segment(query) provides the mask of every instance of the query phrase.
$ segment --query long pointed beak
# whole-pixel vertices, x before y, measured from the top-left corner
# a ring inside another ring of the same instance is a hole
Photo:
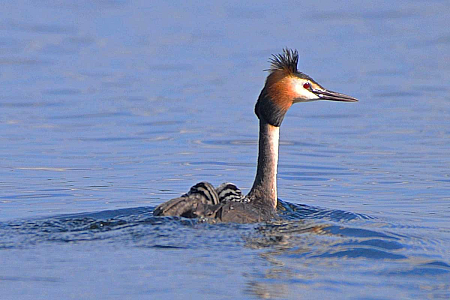
[[[318,98],[319,96],[319,100],[341,101],[346,102],[356,102],[359,100],[355,98],[344,94],[328,90],[314,89],[312,91]]]

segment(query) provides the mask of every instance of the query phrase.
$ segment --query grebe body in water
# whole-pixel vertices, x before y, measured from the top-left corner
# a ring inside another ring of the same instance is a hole
[[[256,176],[252,187],[248,195],[244,196],[234,184],[225,183],[216,188],[206,182],[201,182],[193,186],[188,193],[159,205],[154,211],[154,216],[180,216],[190,218],[206,218],[214,222],[252,223],[270,220],[276,216],[277,200],[277,174],[279,139],[279,132],[281,124],[287,111],[294,103],[321,100],[352,102],[358,101],[357,99],[343,94],[327,90],[307,75],[297,70],[298,54],[297,50],[284,49],[282,54],[275,55],[270,59],[271,65],[267,79],[255,106],[255,112],[259,120],[259,147]]]

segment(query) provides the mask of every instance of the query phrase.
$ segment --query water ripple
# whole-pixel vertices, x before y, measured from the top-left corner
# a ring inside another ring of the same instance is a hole
[[[210,252],[237,253],[235,260],[248,250],[255,251],[267,262],[272,276],[280,283],[301,283],[314,286],[314,277],[297,277],[312,271],[307,266],[315,263],[314,272],[323,272],[323,280],[330,280],[326,276],[331,266],[341,265],[340,272],[344,272],[347,263],[367,262],[358,270],[360,274],[368,273],[388,277],[413,278],[423,276],[449,276],[450,266],[447,262],[437,259],[430,260],[422,247],[417,247],[418,238],[407,235],[392,234],[388,230],[396,226],[385,223],[366,215],[345,211],[294,204],[280,200],[278,206],[280,218],[271,222],[256,224],[210,224],[200,220],[175,217],[153,217],[153,207],[138,207],[97,212],[55,216],[37,219],[16,220],[0,223],[0,250],[25,249],[34,249],[36,245],[73,244],[93,244],[96,248],[115,247],[132,247],[149,251],[193,251],[209,256]],[[267,289],[273,290],[275,282],[265,285],[266,275],[256,273],[249,276],[249,291],[259,291]],[[52,278],[11,278],[5,277],[0,279],[18,281],[52,281]],[[350,269],[346,279],[335,284],[359,285],[352,278]]]

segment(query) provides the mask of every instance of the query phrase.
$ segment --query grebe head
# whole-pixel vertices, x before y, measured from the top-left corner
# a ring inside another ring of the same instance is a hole
[[[282,54],[275,55],[270,59],[271,67],[267,70],[271,73],[267,77],[265,85],[259,97],[255,107],[255,112],[259,119],[263,120],[274,126],[280,126],[286,112],[294,103],[321,100],[352,102],[358,101],[357,99],[347,95],[325,89],[309,76],[297,70],[298,58],[298,51],[285,48]]]

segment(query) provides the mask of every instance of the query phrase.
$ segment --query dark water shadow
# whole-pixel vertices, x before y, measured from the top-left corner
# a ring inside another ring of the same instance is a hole
[[[336,222],[346,222],[358,219],[372,219],[374,218],[368,215],[354,213],[341,210],[334,210],[301,204],[295,204],[281,200],[279,198],[277,209],[283,219],[294,221],[301,220],[309,219],[324,220],[328,220]]]

